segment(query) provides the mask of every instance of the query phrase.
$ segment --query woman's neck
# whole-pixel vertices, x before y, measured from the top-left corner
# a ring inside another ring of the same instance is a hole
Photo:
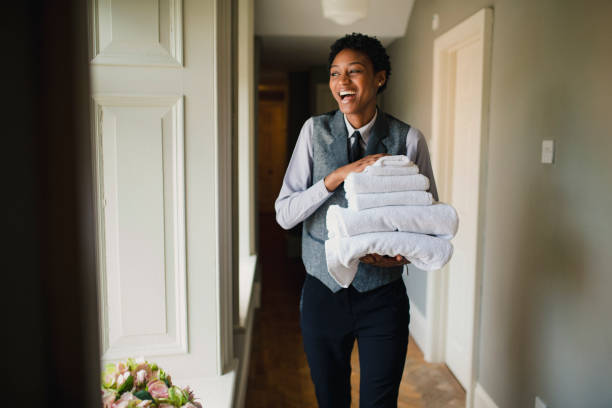
[[[354,129],[358,129],[364,126],[371,121],[376,113],[376,104],[373,104],[362,111],[354,113],[346,114],[346,117],[348,121]]]

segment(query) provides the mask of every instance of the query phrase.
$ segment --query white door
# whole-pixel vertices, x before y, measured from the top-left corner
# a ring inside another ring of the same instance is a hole
[[[453,239],[454,251],[452,259],[439,276],[432,275],[432,286],[441,288],[435,295],[442,309],[438,313],[441,320],[440,331],[443,359],[467,391],[469,407],[473,385],[474,349],[478,315],[480,278],[479,261],[480,202],[482,195],[481,185],[485,159],[482,155],[487,126],[486,109],[488,98],[488,66],[492,11],[484,9],[438,38],[434,45],[434,65],[433,152],[432,156],[440,188],[440,199],[453,205],[459,214],[460,224],[457,236]]]
[[[103,360],[124,359],[131,356],[179,355],[187,353],[186,265],[185,260],[183,90],[178,79],[182,69],[182,42],[180,2],[113,1],[92,1],[92,80],[98,195],[98,216]]]

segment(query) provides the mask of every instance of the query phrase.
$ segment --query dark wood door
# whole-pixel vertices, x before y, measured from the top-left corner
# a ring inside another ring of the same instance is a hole
[[[259,209],[261,213],[273,213],[275,200],[279,194],[287,164],[286,160],[287,114],[287,93],[285,85],[273,86],[260,86],[259,94],[258,139],[258,193]]]

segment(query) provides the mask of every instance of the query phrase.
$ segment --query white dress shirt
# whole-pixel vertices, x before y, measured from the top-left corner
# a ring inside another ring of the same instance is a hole
[[[313,152],[312,140],[313,132],[313,119],[309,118],[304,124],[301,130],[283,180],[282,186],[278,197],[275,202],[276,218],[279,225],[285,229],[291,229],[314,213],[333,193],[326,189],[323,178],[313,185],[312,180]],[[424,137],[418,129],[411,127],[406,136],[407,156],[418,165],[421,173],[430,179],[430,191],[436,201],[438,197],[427,145]],[[378,113],[376,112],[372,120],[359,129],[354,129],[344,115],[349,138],[357,130],[361,135],[360,144],[364,152]]]

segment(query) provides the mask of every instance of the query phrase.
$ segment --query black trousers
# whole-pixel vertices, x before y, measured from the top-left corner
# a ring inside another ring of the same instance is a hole
[[[300,301],[300,323],[305,351],[320,408],[349,408],[351,401],[350,376],[351,372],[350,359],[355,339],[358,343],[360,367],[360,408],[396,408],[399,389],[405,361],[408,342],[409,302],[404,283],[401,279],[367,292],[360,293],[352,286],[334,293],[319,280],[307,274]]]

